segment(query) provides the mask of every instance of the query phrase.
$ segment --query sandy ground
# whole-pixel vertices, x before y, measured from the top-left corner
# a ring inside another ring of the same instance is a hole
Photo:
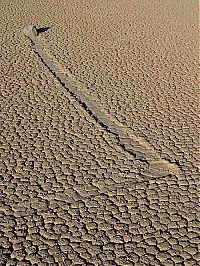
[[[1,83],[1,134],[2,146],[1,151],[0,260],[0,265],[136,265],[199,265],[199,225],[197,212],[199,200],[197,190],[199,172],[197,167],[198,153],[198,66],[197,1],[113,1],[55,1],[31,1],[9,0],[0,3],[1,13],[1,69],[0,73]],[[87,111],[59,81],[52,73],[36,53],[30,40],[23,33],[23,28],[32,23],[38,28],[51,27],[47,31],[38,35],[46,53],[62,71],[68,80],[77,87],[80,92],[99,106],[108,117],[113,117],[123,130],[143,140],[155,153],[160,159],[176,165],[180,172],[180,176],[172,173],[152,178],[144,177],[141,170],[146,167],[146,162],[133,156],[119,144],[115,136]]]

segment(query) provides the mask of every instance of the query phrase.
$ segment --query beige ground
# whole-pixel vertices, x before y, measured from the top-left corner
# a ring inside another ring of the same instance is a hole
[[[197,1],[138,1],[104,1],[33,1],[7,0],[0,3],[1,24],[0,28],[1,40],[1,131],[2,147],[1,151],[2,165],[1,169],[0,242],[0,265],[168,265],[197,265],[200,260],[198,251],[199,231],[197,208],[199,200],[197,192],[198,176],[197,164],[198,154],[198,93],[197,73],[198,68]],[[162,158],[176,164],[182,175],[178,178],[172,175],[143,182],[137,171],[141,166],[142,162],[133,159],[128,153],[118,146],[115,137],[104,129],[87,113],[50,72],[34,52],[30,40],[23,35],[22,29],[31,22],[39,27],[50,26],[49,30],[39,36],[48,52],[83,93],[99,104],[105,112],[115,117],[126,129],[133,130],[136,135],[143,138]]]

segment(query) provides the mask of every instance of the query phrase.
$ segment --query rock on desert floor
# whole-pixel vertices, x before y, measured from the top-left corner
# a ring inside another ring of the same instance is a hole
[[[0,221],[0,265],[34,266],[95,265],[143,266],[148,265],[198,266],[200,261],[199,243],[199,195],[197,189],[199,179],[198,158],[199,141],[198,136],[199,119],[198,114],[198,12],[197,1],[159,0],[146,1],[142,0],[84,0],[49,0],[33,1],[7,0],[0,3],[1,66],[0,75],[1,132]],[[30,24],[36,27],[32,37],[24,35]]]

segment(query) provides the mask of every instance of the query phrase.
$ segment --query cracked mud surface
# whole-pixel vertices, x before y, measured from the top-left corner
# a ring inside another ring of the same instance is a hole
[[[1,79],[1,159],[0,200],[0,265],[180,265],[199,265],[199,221],[197,213],[199,200],[197,191],[198,177],[197,163],[198,157],[197,67],[196,51],[197,41],[194,3],[173,1],[153,1],[148,5],[143,1],[83,1],[55,1],[28,1],[24,2],[14,0],[2,4],[1,43],[1,60],[2,64]],[[74,84],[89,102],[103,107],[103,113],[114,118],[115,124],[151,145],[155,157],[174,164],[180,169],[180,177],[173,173],[156,178],[141,174],[148,166],[147,162],[134,157],[120,146],[115,134],[111,134],[115,127],[109,132],[109,123],[106,130],[80,103],[60,82],[35,53],[31,43],[22,33],[22,29],[31,22],[39,27],[52,26],[48,31],[36,37],[44,46],[44,51],[63,74],[70,84]]]

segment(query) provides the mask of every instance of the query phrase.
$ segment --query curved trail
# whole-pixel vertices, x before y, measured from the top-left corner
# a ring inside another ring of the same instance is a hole
[[[37,36],[36,29],[32,26],[27,26],[24,30],[24,34],[31,39],[35,52],[37,53],[41,60],[49,69],[60,82],[80,104],[104,129],[112,134],[116,137],[118,145],[126,152],[132,155],[135,159],[145,163],[146,168],[139,171],[141,175],[150,178],[148,179],[162,178],[169,175],[173,175],[179,177],[180,175],[178,166],[166,160],[160,158],[160,157],[152,147],[143,139],[136,135],[132,130],[125,128],[123,124],[122,124],[113,117],[104,113],[103,109],[94,101],[85,96],[79,89],[68,80],[64,71],[56,65],[51,57],[46,51],[44,53],[43,45]]]

